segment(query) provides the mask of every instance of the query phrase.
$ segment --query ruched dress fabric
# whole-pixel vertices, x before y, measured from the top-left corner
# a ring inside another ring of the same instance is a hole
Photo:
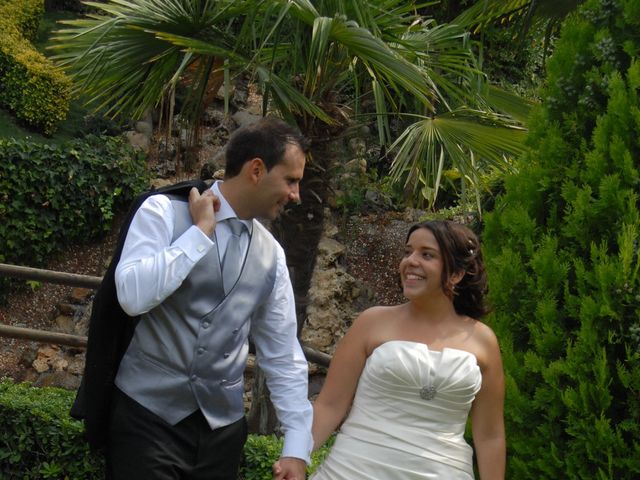
[[[368,358],[359,382],[351,410],[338,435],[329,455],[310,480],[419,480],[423,479],[462,480],[473,479],[473,453],[463,436],[471,405],[481,385],[481,373],[475,356],[470,352],[449,348],[440,351],[430,350],[426,344],[407,341],[388,341],[377,347]]]

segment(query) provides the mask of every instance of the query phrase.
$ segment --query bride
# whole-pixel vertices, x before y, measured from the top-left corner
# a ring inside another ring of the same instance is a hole
[[[478,319],[487,312],[484,300],[486,277],[477,237],[468,228],[450,221],[429,221],[412,227],[409,231],[399,270],[406,303],[389,307],[379,306],[364,311],[355,321],[337,347],[323,387],[314,405],[313,433],[315,448],[321,446],[336,429],[340,429],[330,454],[310,480],[409,480],[430,479],[469,480],[474,478],[473,450],[464,439],[469,414],[478,474],[481,480],[503,480],[505,475],[505,439],[503,415],[504,391],[503,369],[497,340],[492,330]],[[274,479],[284,478],[277,462],[274,466]]]

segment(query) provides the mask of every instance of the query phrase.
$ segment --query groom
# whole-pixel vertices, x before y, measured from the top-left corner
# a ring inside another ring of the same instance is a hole
[[[269,391],[284,432],[284,443],[281,460],[282,478],[303,480],[312,445],[311,431],[312,409],[307,397],[308,366],[297,339],[294,300],[283,249],[255,218],[275,219],[289,201],[299,201],[299,184],[303,175],[307,145],[299,133],[281,120],[268,117],[235,132],[227,145],[225,182],[217,182],[201,194],[193,188],[188,199],[159,194],[149,197],[137,211],[130,225],[115,275],[118,300],[126,314],[140,318],[115,378],[116,391],[112,402],[107,447],[107,474],[115,480],[146,479],[236,480],[247,429],[243,404],[243,372],[247,358],[249,334],[255,344],[257,361],[266,374]]]

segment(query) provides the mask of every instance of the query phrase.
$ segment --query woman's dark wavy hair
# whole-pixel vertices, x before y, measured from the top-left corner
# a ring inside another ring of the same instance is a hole
[[[443,290],[447,296],[453,299],[454,308],[459,315],[466,315],[478,319],[487,314],[490,310],[486,302],[487,284],[486,272],[478,238],[468,227],[448,220],[434,220],[412,225],[407,235],[407,242],[411,233],[420,228],[426,228],[432,232],[438,243],[443,261],[443,268],[441,281]],[[451,280],[452,275],[460,271],[466,272],[463,277],[455,286]]]

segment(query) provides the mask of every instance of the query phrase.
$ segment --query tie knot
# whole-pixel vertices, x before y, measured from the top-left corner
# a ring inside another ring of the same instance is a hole
[[[227,225],[231,231],[232,234],[236,236],[240,236],[242,233],[243,229],[245,226],[243,222],[242,222],[237,218],[230,218],[226,220],[225,221]]]

